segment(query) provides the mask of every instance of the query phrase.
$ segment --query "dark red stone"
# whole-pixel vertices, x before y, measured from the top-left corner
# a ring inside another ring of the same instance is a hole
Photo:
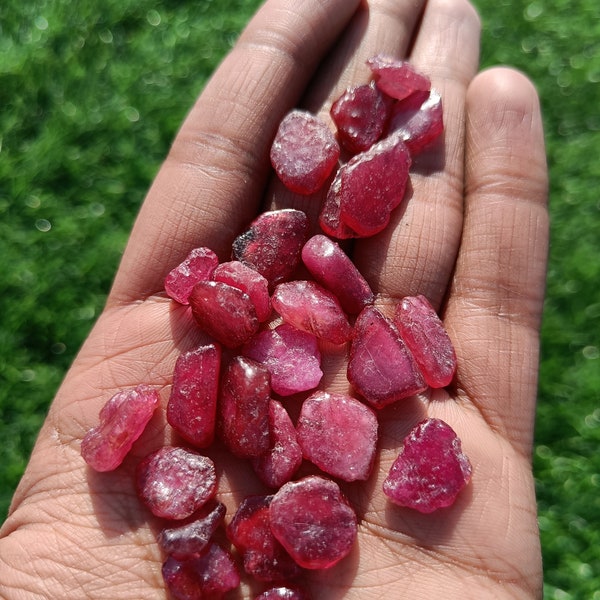
[[[410,63],[387,56],[383,55],[378,55],[366,61],[369,67],[375,76],[377,86],[390,97],[401,100],[416,92],[425,92],[429,91],[431,84],[429,78],[417,71]]]
[[[310,597],[307,592],[297,587],[281,586],[268,589],[255,597],[255,600],[310,600]]]

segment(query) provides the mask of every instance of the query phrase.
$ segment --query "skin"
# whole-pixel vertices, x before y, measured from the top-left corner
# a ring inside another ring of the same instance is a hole
[[[541,561],[531,460],[538,367],[539,328],[544,292],[548,236],[547,177],[540,109],[535,89],[525,76],[506,67],[478,72],[480,21],[467,0],[267,0],[215,74],[184,123],[142,207],[105,308],[55,398],[0,534],[0,596],[7,599],[166,599],[160,573],[163,558],[154,539],[160,526],[136,500],[131,474],[142,455],[176,440],[159,410],[121,467],[114,472],[98,474],[87,468],[80,455],[80,440],[97,422],[98,411],[114,392],[143,382],[159,387],[164,408],[177,355],[206,340],[190,323],[188,311],[174,305],[161,290],[165,275],[195,246],[209,246],[227,261],[232,240],[263,209],[294,207],[305,209],[315,223],[318,203],[315,198],[300,198],[284,191],[271,177],[267,151],[279,121],[290,108],[301,105],[326,117],[330,104],[348,86],[370,79],[364,60],[380,52],[406,58],[430,76],[444,101],[445,133],[442,141],[416,159],[411,172],[411,190],[384,233],[352,245],[353,258],[378,295],[377,305],[387,314],[402,295],[424,293],[439,310],[456,349],[459,367],[452,386],[381,410],[380,455],[369,482],[343,487],[360,517],[358,542],[350,555],[328,571],[311,573],[305,581],[315,599],[348,598],[541,598]],[[456,430],[473,465],[473,479],[453,506],[427,516],[389,504],[380,488],[407,430],[425,416],[441,417]],[[231,512],[244,495],[264,492],[251,473],[216,445],[205,451],[219,463],[219,497]],[[347,392],[344,351],[331,351],[325,361],[324,388]],[[257,591],[246,583],[231,598],[249,598]]]

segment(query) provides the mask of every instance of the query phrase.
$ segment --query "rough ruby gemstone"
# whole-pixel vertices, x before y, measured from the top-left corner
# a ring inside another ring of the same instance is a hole
[[[270,442],[269,411],[270,397],[270,377],[267,368],[261,364],[242,356],[235,356],[227,366],[222,379],[219,403],[220,409],[220,430],[224,443],[233,454],[241,458],[249,458],[258,456],[269,450]]]
[[[349,396],[343,394],[318,391],[309,396],[303,403],[297,425],[297,435],[304,457],[325,472],[346,481],[367,480],[370,474],[373,466],[376,451],[378,432],[378,424],[376,414],[363,403]]]
[[[334,565],[349,554],[355,542],[357,533],[357,519],[354,511],[335,482],[319,476],[309,476],[297,481],[289,482],[280,488],[274,496],[269,508],[271,528],[274,535],[298,564],[306,569],[325,569]]]
[[[397,306],[394,318],[394,322],[416,361],[426,382],[430,387],[437,388],[444,387],[450,384],[456,370],[457,360],[453,345],[439,317],[424,295],[404,297]]]
[[[255,335],[242,349],[243,355],[264,364],[270,372],[272,390],[283,397],[315,388],[321,380],[323,373],[321,369],[321,356],[318,346],[317,338],[311,334],[297,329],[289,324],[284,323],[271,330],[264,330]]]
[[[211,249],[204,247],[200,247],[192,250],[183,262],[173,269],[167,276],[165,280],[165,291],[171,298],[182,304],[187,305],[189,301],[189,297],[194,286],[198,281],[209,280],[214,270],[218,264],[218,257]]]
[[[337,345],[342,344],[349,340],[352,330],[347,318],[336,296],[313,281],[296,280],[280,284],[275,288],[272,298],[272,306],[280,314],[284,321],[303,331],[310,333],[318,338]]]
[[[308,236],[309,225],[307,216],[303,211],[292,209],[283,209],[262,213],[252,222],[248,230],[238,236],[233,243],[233,252],[234,258],[253,268],[265,277],[271,286],[288,279],[296,268],[300,260],[300,252]]]
[[[187,518],[204,505],[216,492],[217,483],[215,467],[211,459],[196,452],[182,447],[165,446],[145,457],[138,465],[136,471],[136,487],[139,497],[155,516],[167,519],[179,520]]]
[[[301,589],[296,587],[283,586],[279,586],[267,590],[256,596],[255,600],[310,600],[310,599],[307,593]]]
[[[306,195],[314,193],[322,187],[337,163],[340,153],[338,142],[326,123],[311,113],[300,110],[293,110],[282,119],[271,148],[270,155],[272,165],[280,179],[288,189],[296,193]]]
[[[221,346],[214,344],[209,344],[181,354],[176,361],[171,392],[167,407],[167,419],[169,423],[186,441],[199,448],[204,448],[210,445],[214,439],[221,358]]]
[[[468,458],[462,451],[460,439],[451,427],[442,420],[431,418],[423,421],[413,428],[404,441],[403,445],[383,484],[383,491],[395,504],[415,509],[423,513],[428,513],[453,504],[457,496],[470,480],[472,468]]]
[[[218,600],[223,599],[226,593],[237,588],[240,584],[240,576],[234,561],[230,554],[214,542],[209,548],[206,553],[181,559],[171,556],[167,558],[162,568],[163,579],[170,593],[175,600]]]
[[[99,424],[88,431],[81,443],[81,454],[85,461],[95,470],[100,472],[111,471],[115,469],[121,464],[135,442],[142,433],[152,416],[159,402],[158,391],[146,385],[140,385],[133,389],[118,392],[109,399],[99,413]]]
[[[377,87],[389,96],[398,100],[401,100],[416,92],[423,91],[429,91],[431,83],[428,77],[420,73],[408,62],[395,59],[391,57],[383,55],[378,55],[367,60],[367,64],[375,76]]]
[[[201,281],[195,285],[189,298],[193,316],[200,328],[220,343],[229,348],[235,348],[243,344],[258,331],[260,325],[254,305],[249,295],[238,288],[219,281]]]
[[[336,242],[326,236],[318,234],[310,238],[303,247],[301,255],[303,262],[315,280],[335,295],[343,309],[350,314],[358,314],[365,306],[373,303],[374,295],[369,285],[349,257]]]
[[[374,307],[368,305],[356,319],[348,366],[348,378],[353,387],[375,408],[379,408],[420,392],[427,387],[414,359],[393,323]]]

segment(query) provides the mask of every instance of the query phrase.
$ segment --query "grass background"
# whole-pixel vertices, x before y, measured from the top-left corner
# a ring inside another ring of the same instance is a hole
[[[3,519],[50,400],[102,306],[136,212],[176,130],[212,70],[256,8],[258,0],[198,0],[189,3],[170,0],[2,0],[0,14],[0,515]],[[547,298],[542,336],[542,356],[535,454],[534,458],[545,569],[545,598],[558,600],[581,599],[600,600],[600,391],[600,198],[600,6],[597,0],[474,0],[483,20],[482,66],[507,63],[524,70],[538,86],[543,105],[551,180],[552,235]]]

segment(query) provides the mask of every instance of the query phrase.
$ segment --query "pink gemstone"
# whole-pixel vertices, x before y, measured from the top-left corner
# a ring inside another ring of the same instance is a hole
[[[258,272],[239,261],[231,261],[220,264],[213,273],[213,280],[222,282],[237,288],[248,294],[254,305],[257,317],[260,322],[264,321],[270,316],[271,310],[269,288],[268,281]]]
[[[403,298],[396,308],[394,322],[406,344],[413,355],[420,369],[427,384],[434,388],[440,388],[449,385],[455,373],[457,361],[453,345],[440,319],[426,297],[419,295]]]
[[[307,241],[302,250],[302,260],[314,279],[334,294],[346,312],[352,314],[358,314],[365,306],[373,303],[374,295],[369,285],[348,256],[336,242],[323,235],[315,235]]]
[[[377,55],[366,62],[376,78],[377,87],[389,96],[398,100],[402,100],[415,92],[422,91],[429,91],[431,83],[428,77],[416,71],[410,63],[382,55]]]
[[[261,364],[241,356],[236,356],[231,360],[224,373],[221,384],[220,403],[220,421],[222,438],[228,449],[235,455],[241,458],[247,458],[259,456],[269,449],[270,443],[269,411],[270,395],[270,377],[267,368]]]
[[[319,338],[337,345],[342,344],[349,340],[352,330],[347,318],[336,297],[316,283],[311,281],[296,280],[279,284],[275,289],[272,299],[273,308],[280,314],[284,321],[303,331],[310,333]]]
[[[373,466],[376,451],[378,427],[377,417],[371,409],[361,402],[347,395],[317,391],[304,401],[297,425],[297,435],[304,457],[319,467],[322,471],[346,481],[367,480],[370,474]]]
[[[195,285],[190,296],[189,300],[193,315],[200,328],[228,348],[234,348],[240,346],[258,331],[260,324],[257,316],[255,307],[249,295],[237,288],[221,282],[213,281],[201,281]]]
[[[227,536],[242,555],[245,571],[259,581],[282,581],[296,577],[302,572],[271,532],[269,507],[274,497],[270,496],[250,496],[243,500],[227,528]]]
[[[145,457],[138,465],[136,471],[136,487],[139,497],[155,516],[167,519],[180,520],[190,516],[214,496],[217,486],[215,467],[211,459],[196,452],[180,447],[165,446]]]
[[[319,217],[319,224],[324,233],[336,239],[348,239],[361,237],[345,223],[341,219],[341,196],[339,192],[341,185],[341,181],[338,170],[338,177],[335,178],[330,188],[322,205]]]
[[[189,521],[177,526],[164,528],[159,534],[157,538],[158,543],[164,553],[179,558],[184,558],[191,555],[204,553],[208,548],[217,529],[223,522],[226,511],[225,505],[216,501],[211,501],[202,507]]]
[[[353,387],[376,409],[423,391],[427,387],[413,358],[392,322],[383,316],[381,312],[372,306],[368,306],[359,315],[355,325],[348,367],[348,378]]]
[[[442,420],[430,418],[423,421],[413,428],[405,440],[399,454],[383,484],[383,491],[394,503],[415,509],[423,513],[429,513],[452,504],[461,490],[466,486],[470,479],[472,469],[468,457],[462,452],[460,440],[451,427]]]
[[[165,291],[171,298],[182,304],[187,305],[189,302],[189,297],[194,286],[197,282],[210,279],[212,274],[218,263],[218,257],[210,248],[201,247],[192,250],[183,262],[172,270],[167,276],[165,280]]]
[[[335,482],[319,476],[309,476],[300,480],[286,483],[274,496],[269,509],[271,528],[274,535],[298,564],[306,569],[326,569],[336,564],[350,553],[355,542],[357,533],[357,519],[354,511]]]
[[[325,122],[308,112],[299,110],[293,110],[284,117],[280,124],[270,152],[271,162],[278,176],[287,188],[296,193],[306,195],[314,193],[322,187],[337,163],[340,153],[340,149],[335,137]]]
[[[320,367],[321,361],[321,355],[318,347],[317,338],[313,335],[299,330],[290,325],[284,323],[271,330],[264,330],[255,335],[243,348],[244,355],[265,365],[271,374],[271,387],[274,392],[283,396],[288,396],[299,392],[311,390],[317,386],[323,374]]]
[[[302,452],[297,440],[296,430],[291,419],[282,404],[274,399],[270,403],[269,423],[271,434],[271,443],[267,452],[252,460],[252,465],[257,475],[265,485],[274,488],[278,488],[291,479],[302,463]]]
[[[271,588],[267,590],[255,597],[255,600],[310,600],[309,594],[303,590],[297,587],[282,586]]]
[[[226,593],[237,588],[240,584],[240,577],[236,566],[231,555],[214,542],[206,553],[183,559],[178,559],[170,555],[162,566],[162,573],[165,584],[174,600],[218,600],[224,598]]]
[[[134,443],[141,435],[152,416],[159,402],[158,392],[154,389],[143,384],[133,389],[118,392],[108,400],[99,413],[99,424],[88,431],[81,443],[81,454],[85,461],[95,470],[100,472],[111,471],[117,468],[122,462]]]
[[[307,216],[304,212],[293,209],[283,209],[262,213],[252,222],[248,230],[236,238],[233,243],[233,252],[234,258],[255,269],[266,278],[271,286],[288,279],[296,268],[300,260],[300,252],[307,238],[309,225]]]
[[[171,393],[167,407],[167,419],[170,425],[187,441],[197,447],[204,448],[212,443],[215,431],[217,399],[219,384],[221,356],[221,349],[219,345],[210,344],[182,354],[177,359],[174,371]]]

